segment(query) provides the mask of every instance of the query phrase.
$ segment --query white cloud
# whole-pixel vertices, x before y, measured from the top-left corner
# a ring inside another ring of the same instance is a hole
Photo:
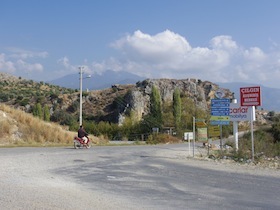
[[[277,85],[280,78],[280,53],[271,52],[266,53],[257,47],[245,48],[240,45],[230,36],[223,35],[212,38],[209,43],[209,46],[201,47],[197,47],[191,46],[187,40],[180,35],[168,30],[154,35],[146,34],[138,30],[131,35],[127,35],[111,44],[115,49],[121,52],[122,57],[118,60],[114,60],[117,67],[115,70],[125,70],[139,75],[158,78],[162,77],[177,78],[184,78],[193,77],[216,82],[234,82],[238,81],[258,83],[264,82],[264,83]],[[99,69],[114,66],[112,62],[108,65],[108,62],[100,63]]]
[[[43,67],[41,64],[37,63],[31,64],[26,62],[22,60],[19,60],[16,62],[16,66],[19,71],[22,71],[27,73],[36,72],[42,72],[44,68]]]
[[[230,36],[220,35],[222,36],[217,36],[213,38],[210,42],[210,46],[214,49],[218,49],[233,50],[237,49],[238,47],[235,41],[233,41],[231,36]]]
[[[58,63],[64,67],[65,68],[55,72],[57,75],[62,76],[69,74],[78,73],[79,71],[79,67],[83,66],[83,73],[88,74],[92,74],[93,72],[89,67],[88,65],[75,65],[71,64],[71,63],[68,57],[67,56],[61,57],[63,58],[58,59],[57,63]],[[85,60],[85,62],[86,64],[87,60]]]
[[[6,72],[8,73],[12,73],[16,71],[16,69],[13,62],[6,60],[6,58],[5,54],[1,53],[3,54],[0,54],[0,71]]]
[[[122,64],[123,70],[128,70],[141,75],[157,77],[165,76],[172,77],[182,77],[195,76],[199,77],[200,74],[205,75],[213,75],[213,72],[217,72],[226,67],[230,64],[230,56],[237,48],[237,44],[228,36],[221,36],[215,37],[211,40],[210,44],[212,48],[202,47],[192,47],[185,38],[168,30],[166,30],[153,36],[137,31],[132,35],[128,35],[118,40],[112,44],[113,47],[121,52],[125,61]]]
[[[244,50],[244,57],[247,61],[254,62],[260,62],[265,61],[265,60],[267,56],[265,54],[260,48],[256,47],[253,47],[248,50]]]
[[[46,51],[38,52],[34,51],[30,51],[18,48],[12,47],[8,48],[7,48],[10,53],[11,51],[10,57],[18,59],[22,59],[25,60],[25,59],[38,57],[41,58],[45,58],[49,55],[48,54]]]
[[[18,48],[7,48],[8,50],[6,54],[4,53],[0,54],[0,71],[6,72],[11,74],[20,75],[23,73],[30,75],[32,74],[30,73],[41,73],[45,70],[42,64],[38,62],[32,62],[28,61],[28,59],[32,59],[45,58],[48,56],[48,52],[34,52],[25,50]]]
[[[169,30],[164,31],[154,35],[148,34],[137,30],[132,34],[128,34],[115,41],[110,45],[119,53],[117,57],[110,57],[100,62],[83,60],[85,74],[100,73],[108,69],[118,71],[128,71],[135,74],[152,78],[175,78],[180,79],[193,78],[197,78],[214,82],[238,82],[258,83],[274,87],[278,87],[280,76],[280,50],[275,43],[273,48],[268,52],[264,52],[261,48],[254,46],[246,48],[241,45],[230,36],[222,35],[210,38],[208,46],[192,46],[186,38]],[[15,72],[19,71],[32,72],[42,72],[44,69],[42,64],[40,64],[39,59],[45,59],[49,56],[46,51],[36,52],[14,48],[9,48],[8,54],[0,53],[0,71]],[[79,72],[79,65],[73,64],[66,55],[56,61],[62,66],[54,68],[57,70],[50,76],[62,76]]]
[[[140,62],[150,63],[152,64],[156,62],[162,62],[169,63],[180,60],[180,57],[184,57],[185,53],[192,49],[186,39],[179,35],[167,30],[161,33],[159,33],[154,36],[149,35],[145,34],[138,30],[134,32],[132,36],[128,35],[124,37],[112,44],[113,47],[119,50],[129,59]]]
[[[63,66],[68,69],[71,69],[76,68],[70,64],[68,57],[64,56],[64,57],[59,59],[57,62]]]

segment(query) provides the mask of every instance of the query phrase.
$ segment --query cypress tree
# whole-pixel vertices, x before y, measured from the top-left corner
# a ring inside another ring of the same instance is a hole
[[[43,119],[46,121],[50,121],[50,113],[49,108],[45,103],[43,110],[43,116],[44,114]]]
[[[43,114],[42,107],[40,103],[37,103],[34,108],[33,111],[33,115],[39,117],[41,119],[43,119]]]
[[[173,114],[175,122],[175,125],[176,129],[179,129],[181,124],[182,110],[181,105],[181,101],[180,92],[178,88],[176,88],[173,94]]]
[[[162,123],[162,112],[161,101],[161,97],[158,89],[154,86],[152,87],[152,91],[150,99],[150,113],[151,115],[155,120],[158,127],[161,127]]]

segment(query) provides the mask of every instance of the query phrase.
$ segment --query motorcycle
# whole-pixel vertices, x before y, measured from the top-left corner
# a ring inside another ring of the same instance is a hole
[[[87,140],[87,141],[86,143],[83,139],[76,136],[75,135],[73,142],[74,140],[74,147],[75,149],[84,148],[84,147],[88,149],[89,148],[91,147],[91,142],[88,136],[86,136]]]

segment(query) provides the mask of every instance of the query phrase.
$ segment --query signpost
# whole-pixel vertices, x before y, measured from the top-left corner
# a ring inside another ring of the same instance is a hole
[[[254,143],[253,126],[253,122],[255,113],[254,110],[255,106],[261,106],[261,90],[259,86],[256,86],[252,87],[244,87],[240,88],[240,98],[241,106],[250,106],[252,107],[251,112],[251,120],[250,118],[251,124],[251,132],[252,150],[252,161],[254,161]]]
[[[211,113],[210,124],[213,125],[220,125],[220,148],[222,152],[222,125],[229,125],[230,123],[230,117],[229,119],[230,111],[230,99],[227,99],[219,97],[218,99],[212,99],[211,102]]]
[[[220,130],[219,126],[210,126],[209,125],[208,130],[209,137],[219,137],[220,135]]]
[[[188,140],[189,154],[190,156],[190,140],[194,140],[194,135],[193,134],[195,133],[191,132],[185,132],[184,135],[184,140]]]
[[[204,142],[208,140],[207,128],[205,127],[203,128],[197,128],[197,137],[198,141],[204,141]]]
[[[230,99],[212,99],[211,102],[211,113],[210,124],[213,125],[229,125],[230,121],[229,115],[230,113]]]
[[[240,88],[240,100],[241,106],[260,106],[261,104],[261,91],[259,86],[255,86],[257,87],[246,87]]]
[[[230,121],[249,121],[251,120],[252,110],[251,112],[252,107],[242,106],[237,105],[239,104],[230,104]],[[253,120],[255,120],[254,115],[253,113]]]

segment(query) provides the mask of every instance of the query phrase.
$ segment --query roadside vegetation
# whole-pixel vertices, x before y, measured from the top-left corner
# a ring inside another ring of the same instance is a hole
[[[71,144],[78,128],[79,98],[77,91],[52,85],[42,82],[37,83],[30,80],[23,80],[19,77],[17,81],[0,81],[0,145],[7,145],[25,146],[36,145],[67,145]],[[83,112],[83,124],[85,128],[92,136],[93,141],[99,144],[107,144],[110,140],[131,141],[140,142],[144,141],[148,144],[173,143],[181,142],[183,138],[184,132],[191,132],[193,127],[193,117],[200,119],[205,119],[207,124],[210,116],[208,112],[199,108],[194,101],[187,94],[175,89],[173,95],[173,101],[162,101],[159,90],[153,85],[150,97],[149,114],[143,115],[140,121],[135,118],[136,114],[132,109],[126,112],[122,124],[109,120],[101,110],[95,114],[88,112]],[[256,159],[264,157],[280,157],[280,115],[271,111],[270,116],[271,124],[257,129],[254,133],[255,155]],[[223,152],[223,154],[217,153],[220,158],[226,156],[240,162],[249,161],[251,158],[251,133],[247,132],[243,137],[239,139],[239,150],[235,151],[233,142],[226,143],[234,149]],[[127,104],[125,99],[130,90],[124,91],[118,95],[118,90],[112,89],[104,94],[114,91],[116,98],[107,97],[110,102],[113,114],[120,114],[115,110],[122,110],[126,108]],[[227,137],[232,134],[232,126],[223,126],[223,130],[222,136]],[[248,130],[248,127],[244,126],[238,130]],[[83,97],[88,97],[89,93],[83,93]],[[96,100],[90,97],[86,100]],[[85,111],[90,107],[84,106]],[[195,99],[199,102],[199,98]]]
[[[271,124],[268,125],[256,126],[258,128],[253,132],[254,144],[254,158],[255,162],[259,162],[260,163],[264,161],[271,160],[275,161],[280,163],[280,114],[276,114],[271,119]],[[217,158],[221,159],[225,158],[234,160],[238,162],[248,163],[252,162],[252,137],[251,131],[247,131],[239,140],[239,148],[237,151],[235,148],[235,144],[231,141],[232,142],[227,141],[225,144],[231,148],[231,149],[220,151],[220,150],[213,153]],[[275,167],[280,168],[278,165]]]
[[[73,139],[76,133],[68,131],[63,127],[53,123],[43,121],[37,117],[34,117],[32,114],[26,113],[20,110],[12,108],[4,104],[0,104],[0,146],[38,146],[65,145],[72,144]]]

